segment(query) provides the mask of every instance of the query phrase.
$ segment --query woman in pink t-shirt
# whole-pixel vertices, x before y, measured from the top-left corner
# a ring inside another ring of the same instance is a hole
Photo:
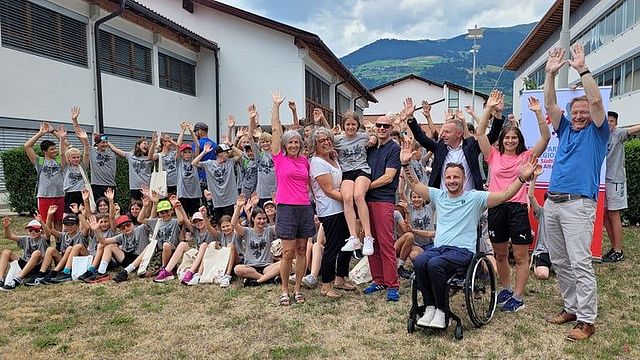
[[[498,295],[498,302],[501,306],[501,311],[508,312],[514,312],[524,308],[523,294],[528,277],[529,257],[528,248],[532,240],[531,231],[528,214],[526,190],[523,186],[509,201],[488,210],[488,225],[489,235],[496,256],[497,268],[500,280],[501,290]],[[528,160],[532,156],[538,156],[544,152],[550,139],[550,132],[547,124],[543,116],[539,101],[533,97],[529,97],[529,109],[535,113],[537,118],[541,137],[533,148],[528,150],[525,144],[523,135],[519,128],[513,125],[504,127],[499,136],[497,149],[490,144],[486,134],[486,130],[492,109],[498,109],[503,108],[503,94],[497,91],[493,91],[487,102],[486,108],[476,133],[476,137],[483,154],[489,166],[489,191],[501,191],[518,178],[518,170],[521,163]],[[516,269],[515,288],[511,288],[510,273],[508,258],[509,240],[511,240],[514,257],[516,261]]]
[[[308,239],[314,236],[316,231],[313,219],[313,210],[311,206],[309,195],[309,161],[302,153],[302,137],[297,131],[291,130],[283,131],[279,116],[279,107],[285,99],[276,91],[272,95],[273,104],[271,121],[272,127],[272,138],[271,149],[275,171],[277,188],[276,193],[277,214],[276,221],[276,234],[282,239],[283,255],[280,270],[280,274],[282,281],[282,294],[280,298],[280,305],[286,306],[290,304],[288,280],[294,254],[296,259],[296,282],[294,288],[294,301],[299,304],[306,302],[304,296],[300,291],[302,279],[306,271],[306,248]]]

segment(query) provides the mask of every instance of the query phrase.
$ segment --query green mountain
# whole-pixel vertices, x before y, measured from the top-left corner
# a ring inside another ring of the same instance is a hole
[[[449,39],[431,40],[412,40],[380,39],[345,56],[341,60],[366,87],[372,88],[409,74],[415,74],[437,82],[449,81],[468,88],[472,88],[472,65],[471,40],[466,39],[464,34]],[[510,103],[514,77],[514,72],[506,70],[502,71],[502,66],[536,24],[532,23],[503,28],[485,28],[484,38],[477,42],[481,47],[476,58],[476,90],[488,94],[494,87],[502,90],[507,96],[508,103]]]

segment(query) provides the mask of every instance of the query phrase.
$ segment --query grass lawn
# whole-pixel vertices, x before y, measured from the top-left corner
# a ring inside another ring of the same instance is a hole
[[[626,261],[615,264],[596,264],[599,290],[599,315],[595,335],[587,342],[573,344],[566,341],[565,335],[572,325],[559,326],[547,324],[544,318],[559,311],[562,304],[554,279],[544,282],[531,278],[527,288],[526,309],[514,314],[497,314],[488,326],[478,329],[473,328],[462,306],[462,294],[453,298],[452,308],[462,317],[465,327],[465,338],[461,341],[453,341],[453,326],[445,334],[422,330],[410,335],[406,332],[406,320],[410,304],[409,282],[403,280],[400,303],[386,303],[383,294],[364,297],[362,293],[348,294],[338,301],[326,300],[315,290],[307,290],[307,304],[282,308],[277,305],[279,287],[272,285],[255,288],[244,288],[236,282],[226,291],[213,284],[186,288],[176,281],[166,284],[157,284],[148,279],[133,279],[123,284],[110,283],[91,285],[76,282],[32,288],[21,287],[10,293],[0,293],[0,359],[74,358],[222,358],[290,359],[311,358],[403,359],[414,358],[563,359],[567,358],[626,359],[640,358],[640,292],[640,277],[634,260],[640,257],[640,228],[625,228]],[[13,229],[20,235],[27,218],[14,218]],[[16,248],[8,240],[0,240],[0,248]]]

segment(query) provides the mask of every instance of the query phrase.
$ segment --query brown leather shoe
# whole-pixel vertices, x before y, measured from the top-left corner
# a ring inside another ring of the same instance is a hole
[[[595,330],[595,325],[582,322],[578,322],[573,329],[569,331],[566,339],[570,341],[575,341],[586,340],[594,334]]]
[[[563,309],[559,314],[552,318],[547,319],[547,322],[554,324],[560,325],[564,324],[568,322],[576,321],[577,319],[576,315],[567,312]]]

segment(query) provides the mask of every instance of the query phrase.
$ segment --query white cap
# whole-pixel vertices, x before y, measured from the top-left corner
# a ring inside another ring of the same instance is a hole
[[[204,220],[203,215],[199,212],[195,212],[192,216],[192,221],[195,220]]]
[[[25,227],[25,229],[32,228],[39,229],[43,228],[42,227],[41,223],[37,220],[33,219],[35,220],[31,220]]]

